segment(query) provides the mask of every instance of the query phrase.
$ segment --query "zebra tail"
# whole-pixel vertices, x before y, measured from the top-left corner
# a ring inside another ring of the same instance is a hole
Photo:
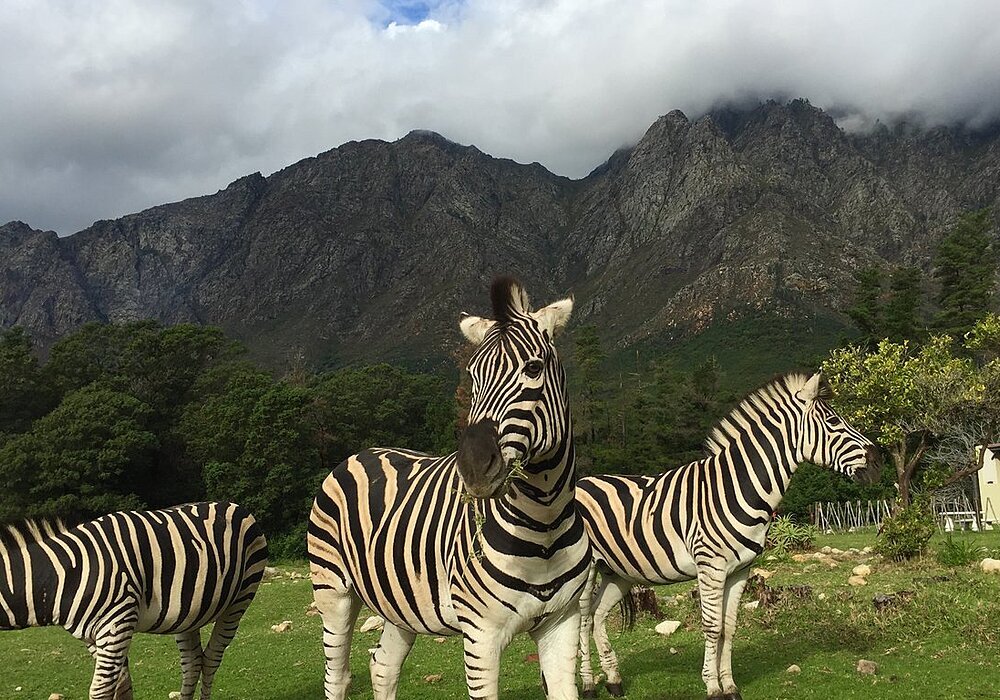
[[[634,628],[638,612],[638,599],[636,589],[634,586],[622,599],[619,604],[619,608],[622,624],[622,631],[629,631]]]

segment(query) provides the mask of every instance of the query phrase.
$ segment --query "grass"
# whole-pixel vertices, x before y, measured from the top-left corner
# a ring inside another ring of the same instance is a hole
[[[774,572],[767,585],[811,585],[812,597],[779,602],[775,607],[741,610],[734,653],[735,676],[746,698],[1000,698],[1000,666],[996,662],[1000,641],[1000,576],[982,574],[975,566],[943,567],[932,552],[944,539],[937,535],[926,558],[903,565],[873,560],[867,587],[853,588],[845,583],[858,558],[830,567],[822,562],[760,561],[758,565]],[[308,580],[280,577],[263,585],[217,675],[216,700],[286,700],[322,697],[323,666],[320,618],[305,616],[312,595]],[[682,621],[682,629],[666,640],[651,631],[658,620],[642,616],[633,630],[612,635],[630,698],[666,700],[703,697],[700,670],[703,647],[696,604],[688,595],[691,583],[659,588],[666,617]],[[62,692],[68,700],[85,699],[93,667],[83,645],[58,628],[0,633],[0,698],[43,698]],[[404,668],[399,696],[415,700],[465,697],[460,638],[447,638],[442,644],[421,636]],[[140,634],[132,648],[132,669],[138,697],[163,698],[179,687],[178,659],[172,639]],[[500,695],[506,700],[539,700],[538,665],[527,656],[536,650],[523,634],[504,652]],[[355,681],[350,698],[371,698],[366,651],[378,641],[376,632],[356,635],[352,663]],[[873,543],[873,532],[817,537],[816,547],[860,548]],[[871,600],[878,593],[890,594],[903,590],[915,592],[911,601],[876,613]],[[1000,533],[955,534],[998,555]],[[862,678],[853,670],[860,657],[878,662],[879,673]],[[270,632],[270,625],[291,619],[294,628],[284,635]],[[791,663],[802,667],[799,675],[785,673]],[[441,674],[440,682],[427,683],[425,676]],[[303,565],[282,568],[304,574]]]

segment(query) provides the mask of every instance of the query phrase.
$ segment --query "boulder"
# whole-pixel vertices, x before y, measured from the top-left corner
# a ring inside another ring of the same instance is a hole
[[[864,586],[868,584],[865,578],[857,575],[852,575],[848,580],[848,584],[855,587]]]
[[[271,626],[271,631],[279,634],[284,633],[291,631],[293,625],[292,621],[287,620],[280,623]]]
[[[980,563],[981,570],[985,573],[1000,573],[1000,560],[989,558],[985,558]]]
[[[654,631],[662,636],[669,636],[676,632],[681,627],[681,622],[674,620],[667,620],[657,624]]]
[[[796,664],[792,664],[786,669],[786,673],[793,674],[797,674],[801,672],[801,668]]]
[[[860,565],[856,566],[852,569],[852,573],[854,576],[865,577],[869,576],[872,570],[871,567],[865,564]]]
[[[878,664],[869,660],[861,659],[857,662],[856,669],[857,673],[864,675],[873,675],[877,673],[878,669]]]

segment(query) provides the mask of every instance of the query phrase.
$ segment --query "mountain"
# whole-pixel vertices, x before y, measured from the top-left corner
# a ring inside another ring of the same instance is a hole
[[[219,192],[103,222],[63,239],[14,221],[0,228],[0,327],[24,324],[43,347],[85,321],[151,319],[216,324],[246,343],[257,357],[278,367],[296,357],[314,363],[442,358],[457,342],[458,312],[484,313],[488,279],[503,271],[523,278],[539,303],[571,291],[577,296],[577,322],[597,323],[607,341],[618,349],[691,343],[731,326],[769,347],[776,318],[786,333],[819,333],[821,344],[846,327],[855,270],[870,263],[901,262],[928,267],[936,242],[963,211],[988,206],[1000,212],[1000,131],[880,126],[867,134],[847,134],[824,112],[798,99],[786,104],[769,102],[747,110],[720,110],[692,121],[676,110],[658,119],[634,147],[620,151],[581,181],[556,176],[541,166],[498,159],[430,132],[413,132],[400,140],[351,142],[265,177],[249,174]]]

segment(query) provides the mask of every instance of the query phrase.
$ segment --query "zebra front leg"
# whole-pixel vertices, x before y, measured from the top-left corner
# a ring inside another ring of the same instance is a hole
[[[133,700],[133,689],[128,662],[127,656],[126,658],[115,689],[114,700]],[[88,643],[88,651],[94,659],[95,663],[97,662],[97,648],[93,643]]]
[[[361,607],[361,601],[352,588],[345,588],[314,584],[314,597],[323,621],[323,642],[326,661],[324,683],[326,700],[345,700],[351,682],[350,651],[355,622]]]
[[[463,631],[464,641],[464,662],[468,693],[470,700],[498,700],[499,688],[499,662],[501,653],[510,641],[510,634],[504,630],[471,628],[467,625]]]
[[[706,687],[707,699],[716,700],[724,696],[719,680],[719,645],[723,634],[724,620],[724,605],[726,573],[724,561],[699,563],[697,577],[701,608],[703,630],[705,639],[705,650],[702,675]]]
[[[395,700],[397,695],[398,681],[402,665],[414,643],[416,635],[412,632],[386,622],[383,627],[379,642],[376,648],[372,651],[369,665],[373,692],[375,700]]]
[[[740,601],[748,578],[749,566],[731,574],[726,581],[725,585],[724,608],[724,626],[722,639],[720,647],[719,670],[719,678],[724,694],[725,700],[742,700],[741,695],[734,681],[732,671],[732,647]]]
[[[572,604],[562,611],[550,617],[530,634],[537,644],[540,667],[547,700],[575,700],[579,697],[575,681],[576,661],[580,635],[580,609],[578,605]]]
[[[606,627],[607,618],[611,610],[622,601],[634,585],[610,572],[606,572],[601,575],[601,582],[594,593],[593,614],[593,635],[597,648],[601,666],[606,676],[606,687],[611,696],[620,697],[624,694],[617,658],[609,640]]]
[[[203,659],[203,653],[200,634],[200,629],[175,635],[175,641],[179,649],[182,677],[182,684],[180,692],[180,700],[192,700],[202,671]]]
[[[580,662],[580,673],[582,685],[581,698],[596,698],[596,692],[590,655],[591,647],[590,642],[594,627],[592,606],[593,602],[593,595],[597,572],[596,565],[592,564],[588,573],[588,578],[581,596],[579,605],[581,617],[579,640]]]
[[[116,700],[120,686],[125,698],[131,697],[131,681],[127,668],[127,658],[134,631],[135,621],[130,619],[110,626],[97,635],[93,647],[92,654],[95,660],[95,670],[89,692],[89,700]]]

